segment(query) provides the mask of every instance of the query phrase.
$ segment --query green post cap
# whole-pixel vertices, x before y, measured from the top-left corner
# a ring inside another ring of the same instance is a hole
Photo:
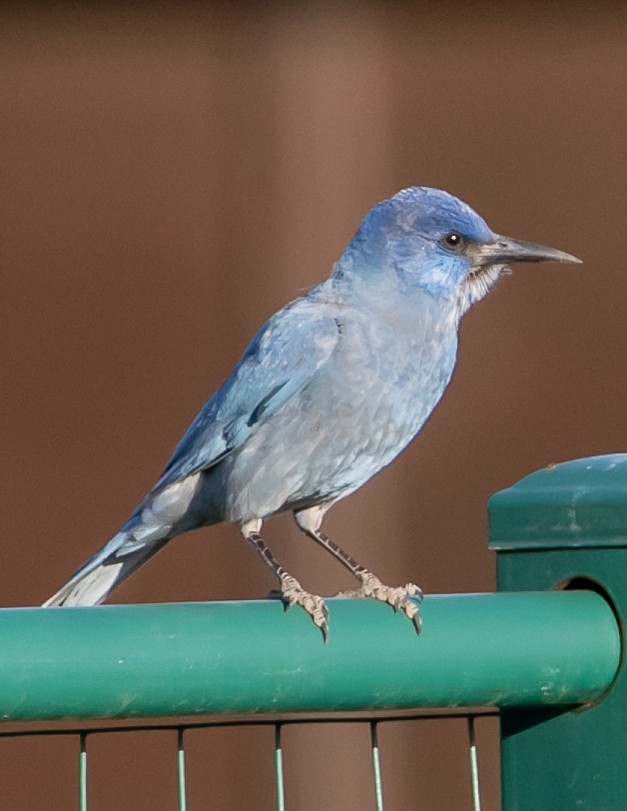
[[[527,476],[509,488],[494,494],[488,502],[490,546],[493,550],[580,548],[585,547],[627,547],[627,454],[613,454],[575,460],[548,466]]]

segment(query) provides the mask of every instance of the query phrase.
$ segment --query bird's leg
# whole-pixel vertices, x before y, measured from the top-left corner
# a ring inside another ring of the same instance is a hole
[[[324,513],[322,509],[315,507],[295,513],[295,518],[298,525],[305,533],[309,537],[326,549],[338,560],[361,582],[361,586],[355,590],[341,593],[341,596],[359,598],[364,597],[377,599],[390,605],[395,612],[401,610],[412,622],[417,634],[421,629],[421,620],[418,607],[415,601],[408,598],[413,597],[420,603],[424,597],[421,589],[411,582],[401,587],[392,587],[384,585],[374,574],[361,565],[323,532],[320,528],[321,521]]]
[[[315,625],[320,629],[326,642],[328,635],[328,610],[324,601],[320,596],[311,594],[303,589],[300,583],[283,568],[266,545],[260,533],[262,522],[259,518],[241,524],[240,530],[244,538],[261,557],[274,573],[278,579],[280,584],[279,593],[287,608],[297,604],[303,607],[310,616]]]

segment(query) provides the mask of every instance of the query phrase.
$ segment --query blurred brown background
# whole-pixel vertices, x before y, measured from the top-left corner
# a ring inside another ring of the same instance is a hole
[[[490,494],[551,461],[624,450],[627,401],[624,255],[627,121],[627,11],[619,5],[494,6],[448,2],[432,5],[329,4],[213,5],[2,5],[0,32],[0,164],[1,493],[3,522],[0,598],[3,605],[38,605],[114,532],[161,470],[176,440],[207,396],[218,386],[261,321],[300,290],[325,277],[366,211],[379,200],[410,184],[443,187],[471,203],[498,232],[563,248],[584,258],[584,267],[521,267],[463,321],[458,369],[449,391],[416,442],[395,464],[330,513],[326,526],[357,557],[392,583],[414,579],[428,592],[491,590],[495,563],[486,549],[486,501]],[[114,594],[123,602],[257,598],[273,587],[272,577],[228,525],[178,539]],[[289,809],[347,811],[372,807],[366,737],[353,728],[290,730],[285,744]],[[461,726],[429,723],[411,733],[391,728],[381,738],[390,809],[470,807]],[[191,736],[190,809],[272,809],[271,742],[266,733]],[[139,734],[130,740],[102,740],[95,758],[90,809],[174,809],[172,738]],[[75,807],[75,751],[65,743],[1,741],[0,804],[7,809]],[[269,522],[267,536],[278,557],[311,588],[327,594],[350,585],[339,566],[297,535],[288,516]],[[492,724],[481,752],[486,811],[498,809],[496,735]]]

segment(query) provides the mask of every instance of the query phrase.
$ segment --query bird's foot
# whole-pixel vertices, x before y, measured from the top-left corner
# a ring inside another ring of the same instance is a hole
[[[292,576],[284,573],[280,578],[280,589],[272,594],[277,596],[284,602],[286,609],[299,604],[309,615],[314,623],[321,631],[325,642],[327,641],[328,635],[328,609],[322,597],[310,593],[304,590],[298,581]]]
[[[417,634],[421,631],[422,622],[416,600],[419,604],[423,599],[423,591],[413,583],[409,583],[401,587],[391,587],[384,584],[373,574],[367,570],[357,575],[361,581],[361,586],[355,590],[342,593],[336,596],[359,598],[372,598],[386,603],[392,607],[395,612],[402,611],[413,624]],[[415,600],[409,599],[412,596]]]

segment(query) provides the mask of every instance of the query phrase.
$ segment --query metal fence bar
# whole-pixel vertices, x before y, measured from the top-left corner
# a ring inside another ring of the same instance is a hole
[[[475,736],[475,716],[469,715],[467,719],[467,724],[469,747],[469,755],[470,771],[473,806],[473,811],[481,811],[481,807],[479,783],[479,775],[477,751]]]
[[[275,749],[274,753],[275,773],[275,777],[277,800],[277,811],[285,811],[284,779],[283,774],[282,734],[282,724],[275,724],[274,728],[275,732]]]
[[[368,710],[415,707],[564,705],[592,700],[604,691],[613,679],[621,656],[618,624],[606,600],[591,591],[427,596],[422,606],[425,632],[417,638],[410,622],[384,605],[365,600],[330,600],[331,628],[327,646],[302,610],[285,611],[277,601],[0,610],[0,636],[4,643],[0,662],[0,715],[7,720],[138,717],[218,713],[269,713]]]
[[[87,734],[83,732],[79,737],[79,811],[87,811]]]
[[[178,797],[179,811],[186,811],[187,807],[186,792],[186,776],[185,763],[184,728],[180,727],[177,731],[177,779]]]
[[[74,736],[100,734],[113,734],[126,732],[175,731],[181,728],[186,731],[217,728],[258,727],[276,726],[278,720],[270,718],[255,718],[220,720],[212,720],[186,723],[150,722],[138,724],[117,724],[97,727],[85,726],[58,729],[50,728],[36,728],[3,730],[0,725],[0,738],[40,736]],[[390,722],[414,721],[434,719],[446,720],[465,719],[469,714],[468,710],[461,708],[456,711],[425,710],[416,712],[365,714],[355,716],[342,714],[298,715],[282,718],[280,722],[282,727],[295,725],[320,724],[357,724],[361,725],[375,721],[380,725]],[[472,709],[472,714],[476,717],[499,717],[500,713],[497,709]]]
[[[371,752],[376,806],[376,811],[384,811],[382,780],[380,758],[380,753],[378,741],[377,722],[371,720],[370,726]]]

